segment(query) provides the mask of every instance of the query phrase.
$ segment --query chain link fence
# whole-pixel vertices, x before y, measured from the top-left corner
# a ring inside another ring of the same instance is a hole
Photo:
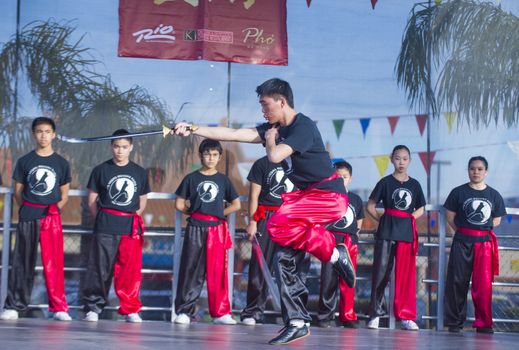
[[[175,274],[179,259],[185,218],[175,212],[173,194],[152,193],[144,217],[146,225],[145,243],[143,250],[142,315],[144,319],[170,321],[174,314],[172,305],[175,295]],[[420,235],[420,249],[416,260],[417,268],[417,322],[421,328],[443,328],[441,309],[444,279],[451,239],[446,233],[439,208],[428,206],[429,212],[418,223]],[[496,331],[519,332],[519,244],[518,209],[508,209],[512,216],[503,218],[503,224],[497,230],[500,246],[501,275],[496,278],[493,289],[493,313]],[[81,279],[85,266],[86,252],[89,248],[92,233],[91,228],[92,220],[89,216],[84,200],[85,192],[72,190],[70,200],[62,214],[64,226],[65,282],[67,298],[73,318],[82,318],[80,298]],[[234,238],[234,248],[230,251],[229,266],[233,313],[239,313],[245,307],[249,264],[251,257],[251,244],[245,237],[243,213],[230,216],[230,228]],[[355,309],[360,320],[367,320],[371,286],[371,269],[373,258],[374,228],[367,224],[368,229],[360,233],[355,304]],[[8,255],[6,251],[14,247],[14,228],[17,221],[17,207],[12,205],[11,189],[0,187],[0,195],[3,230],[0,239],[2,270],[0,289],[3,304],[7,289],[7,277]],[[39,259],[30,309],[26,316],[47,317],[47,299],[41,264]],[[309,291],[308,308],[314,316],[318,305],[321,262],[312,257],[307,283]],[[207,293],[205,287],[198,303],[198,310],[194,318],[200,320],[210,320],[207,308]],[[112,289],[110,293],[110,304],[102,314],[104,319],[116,319],[117,299]],[[266,322],[280,322],[280,316],[269,301],[266,313]],[[388,303],[389,316],[381,319],[381,327],[395,327],[395,319],[391,316],[392,308]],[[474,312],[469,292],[468,317],[473,319]],[[391,288],[387,288],[386,300],[391,301]],[[12,232],[11,239],[6,239]],[[442,247],[445,254],[440,254]]]

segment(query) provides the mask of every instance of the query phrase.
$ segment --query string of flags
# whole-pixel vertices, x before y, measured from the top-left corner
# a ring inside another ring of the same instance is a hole
[[[385,118],[388,122],[391,135],[393,135],[401,118],[404,117],[415,117],[418,129],[421,136],[423,136],[428,119],[428,114],[414,114],[412,115],[391,116],[371,117],[366,117],[358,118],[364,138],[365,138],[372,119],[380,119]],[[447,124],[449,135],[452,131],[453,127],[457,119],[457,112],[446,112],[442,114]],[[346,120],[353,120],[351,119],[333,119],[332,121],[337,139],[339,140]]]

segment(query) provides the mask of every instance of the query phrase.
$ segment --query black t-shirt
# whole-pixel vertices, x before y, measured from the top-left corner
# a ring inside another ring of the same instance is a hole
[[[456,213],[454,221],[457,227],[463,227],[477,230],[488,231],[493,229],[493,218],[500,217],[506,215],[506,210],[503,198],[496,190],[489,186],[482,190],[473,189],[468,183],[457,187],[451,191],[444,204],[444,208]],[[456,238],[466,242],[479,242],[491,240],[489,236],[476,237],[460,234],[456,234]]]
[[[198,170],[187,175],[183,180],[176,191],[176,195],[190,201],[189,213],[197,213],[209,215],[224,219],[224,200],[230,203],[234,200],[239,197],[229,178],[223,174],[218,172],[213,175],[204,175]],[[215,226],[221,224],[218,222],[205,221],[189,218],[189,223],[199,226]]]
[[[348,191],[348,207],[346,212],[340,219],[333,223],[326,226],[326,229],[333,232],[337,232],[349,234],[352,236],[352,240],[354,244],[358,244],[358,238],[357,233],[358,229],[357,224],[357,220],[363,219],[365,217],[362,199],[356,194]]]
[[[65,185],[71,181],[70,167],[68,161],[56,153],[53,153],[49,156],[44,157],[39,155],[34,151],[32,151],[22,157],[17,161],[13,175],[13,180],[24,185],[22,196],[22,200],[41,205],[48,205],[57,203],[62,199],[61,194],[60,187]],[[38,219],[46,216],[46,208],[38,208],[27,206],[21,206],[19,214],[20,221],[26,221]]]
[[[398,181],[393,175],[388,175],[379,181],[372,192],[369,198],[377,203],[382,200],[384,208],[390,208],[412,213],[426,204],[425,198],[421,187],[418,181],[410,177],[408,181],[402,182]],[[382,240],[387,240],[413,242],[413,238],[412,221],[408,218],[397,217],[390,215],[382,215],[377,232],[376,238]]]
[[[294,185],[286,175],[281,165],[270,162],[266,156],[257,160],[253,165],[248,175],[247,180],[261,186],[261,191],[258,200],[258,204],[263,205],[276,206],[280,206],[282,202],[281,194],[287,192],[291,192],[295,189]]]
[[[290,180],[294,183],[297,188],[304,189],[311,185],[331,176],[336,172],[332,164],[329,155],[324,146],[321,135],[315,123],[305,115],[298,113],[292,123],[279,129],[279,143],[284,143],[291,147],[294,152],[291,156],[283,160],[282,164],[284,169]],[[316,188],[339,193],[346,193],[345,187],[342,179],[338,178],[333,180],[324,182],[316,186]],[[265,142],[265,132],[273,126],[267,122],[256,127],[260,138]]]
[[[127,213],[135,213],[140,207],[140,196],[145,195],[150,192],[150,188],[146,172],[142,167],[131,161],[126,166],[118,166],[110,159],[94,168],[91,174],[87,185],[88,189],[98,194],[98,209],[104,208],[111,209]],[[133,217],[119,216],[105,212],[99,211],[96,218],[94,229],[95,232],[107,234],[130,234],[132,230]]]

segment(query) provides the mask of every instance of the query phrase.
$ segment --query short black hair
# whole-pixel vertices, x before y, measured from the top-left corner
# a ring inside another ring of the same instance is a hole
[[[482,161],[485,167],[485,170],[488,170],[488,162],[486,158],[482,156],[475,156],[470,158],[468,164],[468,168],[470,168],[471,163],[475,161]]]
[[[131,144],[133,144],[133,138],[131,137],[123,137],[124,135],[128,135],[130,133],[125,129],[119,129],[115,131],[114,131],[112,135],[113,136],[122,136],[122,137],[116,139],[112,139],[111,142],[111,144],[115,143],[113,142],[120,139],[126,139]]]
[[[281,79],[277,78],[272,78],[257,86],[256,91],[258,97],[265,96],[271,97],[278,101],[279,96],[283,96],[286,100],[288,104],[291,108],[294,108],[294,99],[292,90],[289,83]]]
[[[353,176],[352,168],[351,164],[349,162],[345,161],[339,161],[334,163],[334,166],[336,170],[343,169],[347,169],[351,177],[352,174]]]
[[[223,149],[220,142],[215,140],[209,139],[205,139],[200,143],[199,148],[199,154],[201,155],[207,151],[216,150],[221,154],[219,155],[223,154]]]
[[[411,155],[411,153],[408,147],[404,145],[398,145],[394,147],[392,152],[391,155],[391,159],[397,151],[402,150],[406,150],[408,153],[410,157]]]
[[[55,123],[51,118],[45,117],[36,117],[32,122],[31,128],[32,132],[35,132],[36,127],[43,124],[50,125],[54,133],[56,131],[56,127]]]

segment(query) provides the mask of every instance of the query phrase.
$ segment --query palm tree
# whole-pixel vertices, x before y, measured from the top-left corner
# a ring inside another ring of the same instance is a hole
[[[18,77],[23,78],[30,91],[37,101],[43,114],[52,116],[58,123],[58,133],[73,136],[84,136],[104,135],[120,128],[135,130],[158,128],[163,124],[169,124],[175,122],[167,105],[141,87],[135,86],[126,91],[120,91],[109,77],[94,72],[95,66],[99,63],[90,53],[90,49],[82,47],[82,37],[77,40],[72,39],[75,29],[68,23],[47,21],[30,23],[1,48],[0,56],[0,146],[9,147],[14,161],[21,154],[28,152],[33,146],[30,130],[31,118],[17,116],[16,98]],[[164,142],[159,137],[137,140],[134,155],[146,168],[160,163],[165,168],[183,169],[186,164],[185,160],[191,149],[189,139],[173,138]],[[91,168],[109,156],[106,144],[72,145],[58,142],[56,146],[59,151],[68,158],[80,184],[84,184]]]
[[[488,126],[493,120],[496,124],[500,119],[507,125],[517,124],[519,117],[519,18],[491,3],[483,3],[471,0],[453,0],[443,2],[435,1],[436,5],[429,7],[422,3],[414,5],[406,27],[400,52],[395,68],[398,84],[404,88],[411,107],[422,108],[428,104],[435,115],[439,110],[456,111],[461,120],[465,120],[470,126]]]

